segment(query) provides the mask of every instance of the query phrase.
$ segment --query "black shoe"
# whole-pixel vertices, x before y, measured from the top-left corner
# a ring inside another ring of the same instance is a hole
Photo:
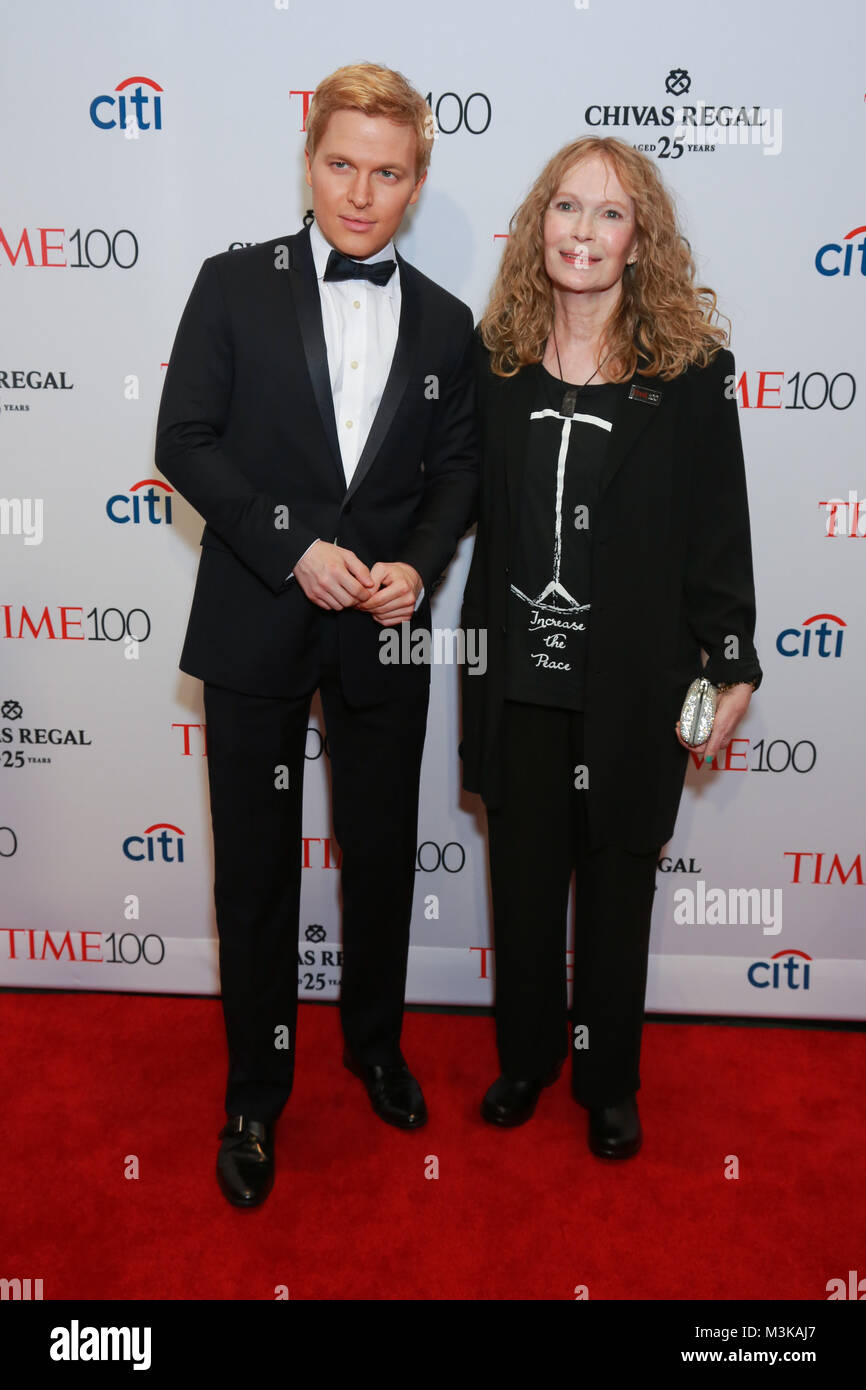
[[[634,1094],[616,1105],[589,1108],[589,1147],[595,1155],[606,1158],[628,1158],[637,1153],[642,1144],[642,1133],[636,1099]]]
[[[554,1083],[560,1074],[562,1062],[543,1077],[532,1080],[513,1080],[501,1075],[489,1088],[481,1104],[481,1116],[490,1123],[505,1127],[517,1126],[527,1121],[533,1114],[542,1089]]]
[[[416,1129],[427,1121],[428,1115],[421,1088],[404,1061],[389,1066],[367,1065],[359,1062],[347,1048],[343,1058],[345,1067],[364,1082],[375,1113],[385,1122],[404,1129]]]
[[[272,1131],[265,1123],[239,1116],[229,1116],[227,1123],[218,1136],[222,1141],[217,1160],[217,1176],[220,1188],[230,1203],[236,1206],[250,1208],[262,1204],[272,1189],[274,1177],[274,1152]]]

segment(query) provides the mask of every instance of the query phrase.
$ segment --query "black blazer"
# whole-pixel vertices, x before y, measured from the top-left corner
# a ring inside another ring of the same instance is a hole
[[[430,627],[429,596],[475,515],[477,483],[471,310],[397,256],[401,281],[401,309],[396,349],[383,397],[350,485],[346,488],[333,408],[319,295],[308,228],[295,235],[211,257],[202,266],[180,322],[165,379],[157,425],[156,465],[205,520],[203,547],[180,667],[191,675],[244,693],[290,697],[306,693],[317,685],[317,639],[323,613],[288,575],[302,554],[317,537],[352,549],[369,566],[379,560],[408,562],[420,573],[426,590],[411,628]],[[338,614],[343,689],[350,702],[361,705],[414,693],[430,679],[428,665],[386,665],[379,660],[381,626],[369,615],[345,609]],[[278,526],[280,506],[288,508],[289,527]]]
[[[754,644],[755,606],[746,482],[737,404],[724,390],[735,369],[732,353],[722,349],[703,370],[693,366],[671,382],[636,374],[621,384],[597,501],[590,523],[592,566],[584,727],[590,833],[593,845],[616,843],[634,851],[658,848],[672,836],[689,757],[673,731],[689,684],[701,671],[701,647],[710,655],[704,673],[715,682],[762,679]],[[502,800],[501,716],[503,711],[509,558],[515,539],[530,416],[540,367],[526,367],[511,379],[492,375],[487,351],[476,336],[481,462],[480,517],[462,612],[462,626],[487,629],[487,670],[483,676],[462,668],[463,738],[463,786],[494,809]],[[657,405],[628,395],[633,385],[661,395]]]

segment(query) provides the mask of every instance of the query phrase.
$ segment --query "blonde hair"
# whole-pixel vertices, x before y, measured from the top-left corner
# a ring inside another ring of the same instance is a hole
[[[339,110],[358,110],[368,116],[383,116],[399,124],[413,126],[416,136],[415,182],[417,182],[428,168],[432,152],[435,128],[433,115],[428,104],[400,73],[380,65],[369,63],[359,63],[340,68],[321,81],[313,94],[308,115],[306,149],[311,159],[332,115]]]
[[[692,362],[704,366],[729,339],[729,331],[711,320],[719,316],[715,291],[695,283],[696,268],[688,241],[679,233],[673,200],[651,159],[615,138],[586,136],[562,148],[546,165],[510,221],[510,235],[481,325],[482,339],[491,353],[491,367],[496,376],[513,376],[524,366],[541,361],[554,319],[553,285],[544,267],[543,218],[566,170],[595,154],[603,158],[634,202],[638,243],[636,264],[627,266],[622,277],[622,292],[604,332],[604,348],[610,353],[605,374],[613,381],[628,380],[639,366],[642,374],[668,379],[678,375]]]

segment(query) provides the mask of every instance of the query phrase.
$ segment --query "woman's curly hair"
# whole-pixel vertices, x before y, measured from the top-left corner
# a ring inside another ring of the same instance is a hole
[[[609,354],[606,375],[615,382],[629,379],[639,367],[642,374],[668,380],[680,374],[691,362],[703,367],[729,339],[729,330],[711,321],[719,316],[715,291],[695,283],[696,269],[689,244],[679,231],[673,200],[651,159],[614,137],[587,136],[565,146],[548,162],[512,218],[500,269],[481,323],[481,338],[491,353],[491,369],[497,376],[513,376],[524,366],[541,361],[553,323],[554,306],[553,285],[544,267],[544,217],[566,171],[588,157],[599,154],[612,169],[634,203],[638,245],[636,263],[625,267],[620,300],[605,331],[604,345]]]

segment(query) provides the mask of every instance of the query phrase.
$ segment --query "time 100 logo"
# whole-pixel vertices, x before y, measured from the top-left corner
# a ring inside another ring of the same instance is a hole
[[[437,132],[447,135],[455,133],[462,128],[472,135],[484,134],[490,126],[492,114],[491,102],[488,96],[480,92],[474,92],[464,100],[454,92],[445,92],[434,99],[431,92],[424,98],[434,114]]]

